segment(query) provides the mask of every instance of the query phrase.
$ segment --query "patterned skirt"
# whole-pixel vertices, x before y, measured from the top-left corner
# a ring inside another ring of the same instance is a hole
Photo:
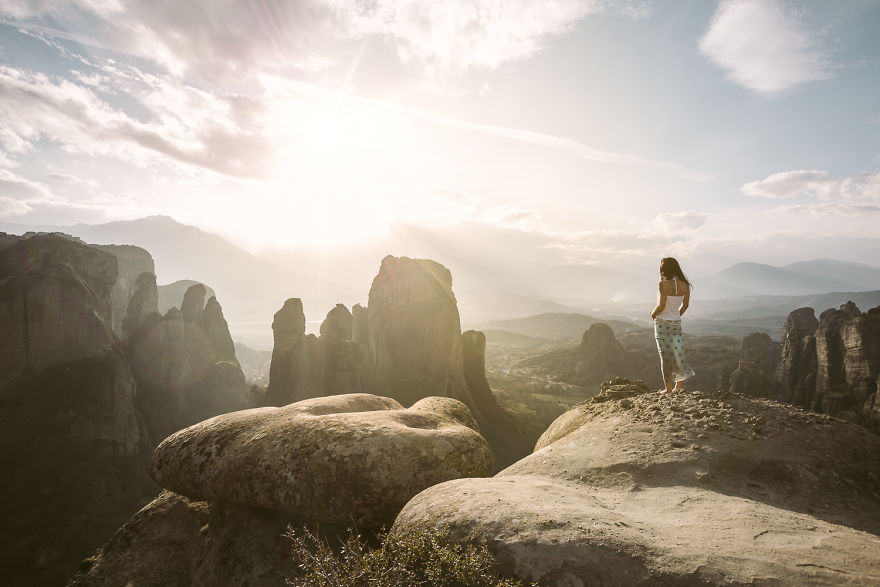
[[[657,318],[654,322],[654,329],[656,342],[660,357],[661,369],[664,381],[682,381],[695,375],[694,371],[686,364],[682,339],[681,321],[675,320],[665,320]]]

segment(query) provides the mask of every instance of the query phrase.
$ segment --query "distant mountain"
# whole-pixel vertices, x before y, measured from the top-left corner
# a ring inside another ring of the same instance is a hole
[[[797,262],[782,267],[787,270],[807,277],[829,279],[848,286],[843,288],[837,288],[837,290],[857,291],[880,290],[880,267],[874,267],[864,264],[828,259],[816,259],[811,261]]]
[[[338,302],[352,303],[359,300],[349,300],[338,297],[349,289],[258,258],[218,236],[201,230],[196,227],[182,224],[167,216],[152,216],[140,219],[93,225],[81,224],[70,226],[41,226],[34,229],[64,232],[94,244],[132,244],[146,249],[153,256],[158,280],[165,283],[183,280],[197,281],[212,286],[229,322],[261,320],[271,322],[273,315],[289,297],[303,297],[308,315],[322,316]],[[180,305],[179,299],[172,305]]]
[[[492,330],[501,330],[533,337],[549,339],[580,339],[585,331],[595,323],[604,322],[618,335],[628,331],[643,330],[647,326],[641,326],[634,323],[620,320],[605,320],[584,314],[570,313],[545,313],[523,318],[507,320],[496,320],[485,323],[484,328]]]
[[[813,307],[818,315],[827,308],[837,308],[851,299],[863,312],[880,304],[880,290],[861,292],[837,292],[797,296],[748,296],[726,300],[693,300],[685,319],[740,320],[754,318],[770,318],[788,315],[792,310],[802,307]]]
[[[721,299],[742,296],[769,295],[805,295],[841,291],[860,291],[880,289],[880,268],[864,265],[827,259],[818,259],[779,267],[758,263],[745,262],[736,264],[714,275],[695,281],[694,294],[704,299]]]

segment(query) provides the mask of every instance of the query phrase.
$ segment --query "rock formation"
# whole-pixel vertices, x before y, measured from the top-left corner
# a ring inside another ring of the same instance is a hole
[[[0,457],[8,471],[0,513],[5,530],[0,537],[0,564],[4,569],[5,585],[57,584],[72,572],[75,562],[142,503],[152,485],[143,468],[147,450],[147,433],[135,406],[136,385],[121,345],[112,329],[113,293],[117,285],[117,259],[110,253],[60,235],[42,235],[23,238],[2,234],[0,253],[0,431]]]
[[[352,339],[353,331],[353,316],[343,304],[337,304],[329,313],[321,325],[316,347],[317,367],[315,371],[317,386],[316,392],[321,396],[346,394],[363,392],[360,375],[360,370],[366,353],[364,348]]]
[[[463,476],[484,476],[491,471],[492,455],[466,407],[452,398],[425,398],[407,410],[392,399],[364,394],[352,394],[306,400],[280,408],[260,408],[221,415],[181,431],[166,439],[154,452],[152,475],[162,486],[193,499],[228,502],[283,511],[323,523],[343,524],[351,520],[359,526],[375,527],[391,521],[406,501],[422,489],[440,481]]]
[[[880,308],[875,308],[864,314],[850,301],[838,308],[823,311],[816,326],[812,308],[803,308],[795,311],[787,318],[782,337],[783,344],[782,359],[775,376],[785,390],[782,399],[808,408],[875,428],[877,420],[875,403],[878,377],[880,377]]]
[[[486,337],[482,332],[470,330],[462,333],[463,371],[468,393],[467,402],[479,425],[480,430],[491,446],[495,455],[496,466],[504,467],[527,455],[531,449],[527,444],[524,434],[513,417],[499,403],[491,389],[486,377],[485,362]]]
[[[537,367],[541,370],[552,374],[560,380],[574,385],[587,386],[597,386],[604,380],[630,370],[629,361],[625,352],[609,326],[603,323],[594,323],[583,334],[581,344],[576,348],[552,351],[544,355],[523,360],[518,365],[525,367]]]
[[[764,333],[753,333],[743,338],[741,345],[740,358],[737,369],[732,373],[730,383],[730,392],[756,397],[778,399],[781,394],[780,387],[774,379],[776,369],[780,361],[781,346]]]
[[[697,391],[660,396],[625,380],[606,385],[598,396],[563,414],[538,441],[534,453],[489,479],[460,479],[436,485],[415,496],[398,515],[391,533],[443,525],[462,542],[485,544],[506,572],[545,585],[728,584],[778,583],[789,584],[871,584],[880,574],[880,503],[875,495],[880,485],[880,439],[860,427],[778,403],[729,394],[723,398]]]
[[[0,252],[0,282],[2,289],[0,300],[0,322],[4,330],[0,346],[0,389],[18,376],[25,368],[42,369],[54,364],[91,357],[113,350],[118,342],[111,329],[111,293],[117,278],[116,260],[112,255],[57,235],[36,235],[20,239]]]
[[[270,379],[265,398],[266,404],[270,406],[281,406],[319,395],[314,390],[313,366],[310,359],[309,343],[305,334],[305,317],[301,300],[297,298],[291,298],[286,301],[281,309],[275,313],[272,325],[274,337],[274,342],[270,372]]]
[[[791,312],[785,320],[781,337],[781,359],[776,372],[776,379],[782,387],[780,400],[799,406],[809,407],[815,394],[816,378],[816,347],[815,334],[818,324],[813,308],[801,308]]]
[[[288,522],[330,525],[356,523],[361,530],[389,523],[411,497],[432,484],[457,477],[487,475],[492,468],[491,453],[466,406],[450,398],[425,398],[407,410],[392,399],[363,394],[354,394],[312,399],[280,408],[260,408],[219,416],[181,431],[165,440],[154,452],[152,475],[168,490],[131,519],[84,568],[72,585],[140,584],[153,582],[158,564],[161,581],[176,584],[282,584],[286,568],[285,542],[279,538]]]
[[[235,357],[233,344],[221,307],[214,296],[204,303],[205,287],[198,283],[187,290],[182,305],[185,311],[172,308],[163,317],[158,314],[155,276],[151,274],[140,275],[123,325],[127,352],[139,389],[138,404],[146,420],[154,442],[194,422],[222,413],[245,408],[251,405],[244,376]]]
[[[383,261],[371,287],[368,308],[356,304],[351,311],[339,303],[327,314],[317,338],[305,335],[305,317],[300,299],[289,299],[275,315],[273,326],[275,337],[269,384],[265,398],[266,405],[279,406],[313,397],[365,392],[392,397],[406,406],[430,395],[452,397],[463,402],[473,413],[496,454],[496,460],[506,464],[526,454],[528,449],[511,416],[498,404],[485,378],[485,336],[477,332],[461,334],[459,316],[449,271],[435,261],[387,256]],[[469,353],[463,353],[463,344],[469,344]]]
[[[111,294],[112,329],[120,338],[123,334],[122,327],[123,321],[127,314],[129,300],[137,288],[137,279],[144,273],[155,274],[154,261],[149,252],[139,247],[128,245],[89,245],[110,253],[117,259],[118,275]]]
[[[625,353],[610,327],[603,323],[596,323],[584,332],[579,350],[579,357],[575,367],[575,377],[587,384],[597,384],[618,374],[625,363]]]
[[[448,269],[431,260],[387,256],[382,261],[369,293],[368,320],[370,361],[375,371],[376,383],[381,394],[396,399],[405,405],[411,405],[422,398],[436,395],[465,400],[466,388],[462,371],[461,330],[458,308],[452,289],[452,278]]]

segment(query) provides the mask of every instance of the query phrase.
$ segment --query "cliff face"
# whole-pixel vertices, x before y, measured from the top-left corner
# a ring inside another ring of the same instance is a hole
[[[434,395],[464,399],[466,391],[462,370],[461,329],[456,300],[452,290],[452,278],[449,270],[434,261],[390,256],[384,258],[370,290],[368,308],[369,351],[377,382],[388,396],[393,397],[405,405],[410,405],[421,398]]]
[[[800,308],[790,313],[784,324],[781,339],[781,359],[776,371],[775,378],[782,387],[780,400],[804,407],[809,407],[815,394],[816,378],[816,346],[815,333],[818,326],[818,321],[812,308]]]
[[[245,380],[235,356],[232,340],[219,303],[213,296],[205,303],[206,288],[201,284],[192,285],[183,296],[181,311],[173,307],[160,317],[157,309],[158,299],[155,277],[151,274],[142,274],[137,281],[137,287],[128,307],[128,314],[124,322],[126,348],[139,389],[138,403],[148,424],[154,443],[180,428],[217,414],[250,407]]]
[[[531,447],[525,435],[509,412],[502,407],[493,393],[486,377],[485,360],[486,337],[483,332],[470,330],[462,333],[463,372],[467,388],[466,402],[477,421],[481,432],[486,438],[494,453],[496,467],[500,469],[514,462],[531,451]]]
[[[112,314],[111,327],[118,336],[122,336],[122,324],[126,315],[129,301],[135,290],[138,277],[144,273],[155,274],[154,261],[150,253],[139,247],[128,245],[89,245],[113,255],[117,259],[118,276],[111,293],[111,307]]]
[[[0,511],[6,530],[0,537],[0,565],[9,584],[59,584],[72,572],[76,562],[148,496],[152,485],[143,468],[149,449],[148,434],[136,407],[136,384],[120,342],[111,328],[117,280],[117,259],[110,253],[58,235],[35,235],[27,239],[3,235],[0,247],[0,430],[0,457],[9,472]]]
[[[510,463],[530,450],[512,418],[496,400],[485,378],[485,338],[479,331],[461,334],[459,316],[449,270],[434,261],[387,256],[382,263],[370,289],[368,308],[356,304],[350,311],[340,303],[329,312],[321,326],[319,337],[305,336],[305,319],[301,299],[289,299],[275,315],[273,326],[275,340],[265,405],[280,406],[310,398],[364,392],[391,397],[407,406],[429,396],[451,397],[461,401],[473,412],[481,429],[495,452],[498,463]]]
[[[112,255],[56,235],[37,235],[30,238],[20,238],[0,252],[0,323],[4,331],[0,344],[0,387],[9,383],[27,367],[41,369],[56,363],[90,357],[113,349],[117,341],[109,325],[111,321],[111,293],[117,278],[116,260]]]
[[[782,359],[776,373],[777,380],[783,388],[782,400],[824,413],[876,427],[876,397],[880,364],[880,307],[863,314],[851,301],[839,308],[824,311],[816,323],[812,308],[802,308],[791,313],[786,321],[782,338]]]
[[[274,337],[274,342],[270,372],[270,379],[265,398],[266,405],[280,406],[313,396],[313,384],[312,367],[305,330],[305,317],[301,300],[297,298],[291,298],[286,301],[281,309],[275,313],[272,325]]]

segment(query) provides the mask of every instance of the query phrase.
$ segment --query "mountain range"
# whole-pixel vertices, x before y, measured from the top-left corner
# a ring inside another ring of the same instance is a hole
[[[450,269],[463,322],[496,329],[518,331],[497,321],[545,314],[598,316],[592,320],[617,318],[641,325],[654,301],[655,276],[641,269],[595,265],[546,265],[538,251],[526,258],[492,240],[500,235],[481,235],[476,231],[443,232],[405,226],[372,241],[332,247],[290,250],[266,249],[250,252],[224,238],[162,215],[134,220],[67,226],[30,226],[0,223],[0,230],[20,234],[28,231],[63,232],[96,244],[134,244],[152,253],[159,282],[166,284],[183,280],[199,281],[214,289],[235,337],[260,347],[271,346],[271,321],[275,312],[291,297],[302,297],[307,319],[319,322],[336,303],[365,303],[370,283],[383,257],[388,254],[435,259]],[[710,276],[695,276],[691,312],[693,318],[725,320],[784,316],[797,306],[835,307],[850,298],[865,309],[880,304],[880,267],[829,259],[817,259],[777,266],[751,262],[738,263]],[[577,323],[580,331],[589,326]]]

